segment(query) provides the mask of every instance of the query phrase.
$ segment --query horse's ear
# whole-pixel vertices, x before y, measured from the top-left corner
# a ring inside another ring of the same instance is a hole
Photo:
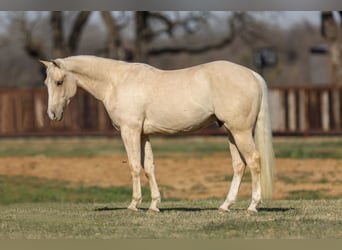
[[[56,66],[58,68],[62,68],[63,67],[63,63],[62,59],[54,59],[56,60],[51,60],[51,61],[55,67]]]
[[[50,62],[42,60],[39,60],[40,64],[41,63],[47,67],[49,66]]]

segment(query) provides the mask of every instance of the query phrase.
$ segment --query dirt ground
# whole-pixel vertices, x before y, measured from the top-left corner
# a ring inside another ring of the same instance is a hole
[[[123,186],[132,185],[126,155],[117,155],[107,157],[79,158],[27,157],[6,157],[0,158],[0,175],[20,175],[68,181],[71,186],[99,186],[103,187],[114,186]],[[194,156],[186,154],[174,154],[160,156],[155,159],[157,178],[163,198],[195,199],[200,198],[225,198],[232,176],[231,158],[227,158],[227,154],[221,153],[210,156]],[[274,199],[281,199],[288,198],[291,192],[302,191],[317,191],[322,192],[327,196],[333,196],[337,197],[342,195],[342,160],[336,159],[276,159],[276,176],[274,188]],[[239,192],[239,197],[250,196],[251,188],[249,171],[247,170]],[[142,175],[142,184],[148,186],[147,179]]]

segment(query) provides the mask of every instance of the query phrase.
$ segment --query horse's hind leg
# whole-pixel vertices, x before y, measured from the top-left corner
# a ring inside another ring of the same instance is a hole
[[[230,188],[228,193],[226,199],[219,209],[221,212],[228,211],[230,206],[235,203],[240,185],[245,169],[246,165],[245,164],[242,160],[240,156],[239,152],[232,138],[230,138],[230,142],[229,143],[232,160],[233,169],[234,173]]]
[[[249,168],[251,172],[252,182],[252,200],[250,205],[248,208],[248,212],[257,212],[257,207],[261,200],[260,172],[261,171],[260,164],[260,156],[256,148],[253,138],[251,129],[250,130],[242,131],[234,132],[236,131],[231,131],[237,148],[239,152],[241,159]]]
[[[153,155],[151,144],[148,136],[144,136],[142,139],[142,158],[141,156],[142,161],[142,165],[144,168],[146,177],[148,178],[151,194],[152,201],[150,206],[149,211],[155,212],[159,212],[159,210],[157,206],[160,201],[160,194],[157,183],[155,175],[155,168],[154,164]]]

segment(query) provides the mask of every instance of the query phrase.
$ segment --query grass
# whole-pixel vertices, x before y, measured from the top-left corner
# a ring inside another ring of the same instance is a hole
[[[320,158],[322,159],[327,158],[331,158],[342,159],[342,137],[338,136],[332,137],[282,137],[274,138],[273,143],[276,157],[289,158]]]
[[[161,204],[161,213],[157,214],[146,213],[149,203],[149,191],[143,187],[143,197],[142,210],[136,213],[125,210],[131,198],[131,187],[112,187],[108,188],[72,186],[69,183],[31,177],[15,176],[0,176],[0,239],[105,239],[152,238],[173,239],[177,238],[206,239],[259,238],[263,239],[306,238],[313,239],[342,237],[342,199],[338,197],[327,197],[325,190],[307,191],[294,191],[289,193],[286,200],[271,201],[262,205],[258,214],[248,215],[245,210],[248,206],[249,199],[239,201],[230,213],[221,214],[216,211],[222,200],[213,199],[192,201],[180,200],[170,198]],[[32,139],[0,139],[0,157],[44,156],[51,157],[92,157],[126,153],[120,138],[64,138]],[[289,138],[274,138],[274,145],[276,157],[303,158],[342,158],[342,139]],[[196,157],[206,156],[219,152],[226,152],[228,148],[226,137],[211,137],[207,138],[195,137],[170,137],[166,139],[162,137],[151,138],[156,157],[163,157],[170,153],[184,153],[181,157],[195,154]],[[294,183],[299,180],[292,180],[282,177],[285,183]],[[192,189],[199,191],[204,187],[195,184]],[[326,179],[322,176],[316,183],[325,183]],[[246,175],[244,181],[249,181],[250,176]],[[232,176],[226,176],[222,178],[230,180]],[[173,187],[161,187],[162,191]]]
[[[321,199],[332,199],[337,198],[339,197],[334,197],[330,195],[326,195],[326,192],[330,190],[322,189],[320,190],[300,190],[290,191],[288,197],[288,199],[293,199],[297,200],[302,199],[310,200]]]
[[[70,184],[66,182],[41,178],[24,176],[0,176],[0,204],[5,205],[21,203],[35,203],[58,202],[72,202],[77,203],[100,202],[113,202],[130,201],[132,193],[132,188],[124,186],[120,187],[115,186],[111,187],[98,187],[70,186]],[[330,199],[338,199],[340,198],[325,194],[327,190],[302,190],[290,191],[287,196],[287,199],[294,200]],[[150,200],[150,189],[144,186],[142,188],[143,200]],[[191,190],[195,192],[201,192],[207,188],[199,184],[191,187]],[[164,191],[172,189],[174,187],[160,186],[161,195],[163,196]],[[180,198],[169,197],[169,200],[178,201]]]
[[[107,188],[95,187],[84,187],[80,186],[76,187],[70,187],[68,183],[55,180],[49,180],[42,178],[19,176],[0,176],[0,204],[30,203],[53,202],[77,202],[81,203],[88,202],[92,202],[129,201],[132,194],[132,189],[129,187],[111,187]],[[143,198],[148,200],[149,194],[147,188],[143,187],[142,191],[144,195]]]
[[[30,138],[26,139],[2,139],[0,145],[0,156],[4,157],[7,156],[29,156],[66,157],[71,157],[82,156],[87,157],[100,156],[125,153],[124,147],[121,141],[117,138],[113,139],[103,138]]]
[[[120,138],[117,137],[113,138],[84,137],[80,138],[40,138],[18,139],[0,139],[0,157],[11,156],[29,156],[68,157],[83,156],[87,157],[102,156],[117,154],[124,154],[125,150]],[[308,138],[274,138],[273,142],[276,157],[289,158],[342,158],[342,138],[337,137],[333,138]],[[161,158],[166,154],[171,153],[183,153],[196,154],[198,157],[211,155],[218,152],[228,152],[228,141],[226,137],[151,137],[154,152]]]
[[[233,238],[254,239],[300,239],[341,238],[342,234],[342,200],[291,201],[293,200],[275,201],[261,207],[258,214],[250,215],[246,212],[247,202],[238,202],[231,212],[222,214],[218,213],[217,209],[221,201],[215,200],[202,200],[198,201],[165,201],[161,207],[161,214],[150,214],[146,212],[149,203],[143,202],[141,211],[135,213],[125,210],[127,202],[95,203],[28,203],[0,206],[0,239],[119,239],[157,239],[177,239],[181,238],[192,239],[229,239]]]

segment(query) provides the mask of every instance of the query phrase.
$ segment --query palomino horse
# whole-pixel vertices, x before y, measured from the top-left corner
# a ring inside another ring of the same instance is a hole
[[[261,76],[247,68],[225,61],[218,61],[178,70],[164,71],[145,64],[125,62],[91,56],[73,56],[62,59],[57,59],[50,62],[41,61],[47,68],[47,76],[45,81],[48,91],[48,114],[50,119],[58,121],[62,119],[64,109],[75,94],[78,86],[83,88],[103,103],[115,128],[121,131],[121,135],[127,153],[133,185],[133,193],[131,202],[127,209],[136,210],[141,201],[140,173],[143,168],[148,179],[151,192],[152,201],[149,210],[159,212],[157,205],[160,201],[160,194],[155,175],[155,169],[151,144],[149,138],[149,134],[172,134],[197,130],[215,121],[227,129],[234,173],[230,189],[225,201],[220,207],[219,211],[229,211],[229,207],[235,202],[243,174],[247,165],[250,169],[252,178],[252,199],[248,212],[257,212],[257,207],[262,199],[270,199],[272,194],[273,150],[272,145],[266,83]],[[257,146],[254,144],[254,134]]]

